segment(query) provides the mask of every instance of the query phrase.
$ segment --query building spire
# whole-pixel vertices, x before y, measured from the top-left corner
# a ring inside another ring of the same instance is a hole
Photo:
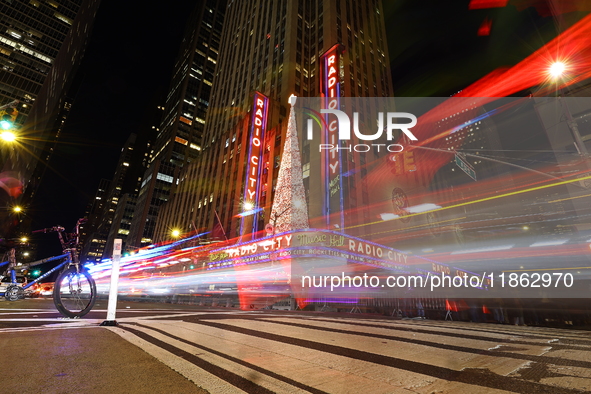
[[[270,218],[270,223],[273,227],[272,233],[280,233],[292,230],[309,228],[308,219],[308,213],[305,192],[303,182],[301,158],[298,142],[295,113],[294,107],[297,97],[292,95],[289,100],[291,107],[287,130],[276,187]]]

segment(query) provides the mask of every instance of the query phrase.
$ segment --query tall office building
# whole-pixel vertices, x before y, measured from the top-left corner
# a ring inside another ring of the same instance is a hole
[[[82,261],[88,261],[96,262],[100,261],[106,242],[104,239],[96,238],[92,238],[97,230],[104,212],[107,193],[110,187],[111,183],[108,179],[101,179],[95,195],[89,206],[89,207],[85,216],[88,221],[80,227],[80,237],[82,241],[83,247],[81,251],[81,257]]]
[[[52,0],[48,1],[34,0],[16,0],[0,2],[0,105],[15,100],[19,100],[24,104],[19,107],[20,114],[18,121],[21,125],[26,118],[35,99],[39,93],[43,84],[50,72],[60,49],[72,27],[77,14],[85,2],[81,0]],[[85,3],[99,3],[90,1]]]
[[[14,146],[12,153],[1,166],[2,171],[8,171],[23,184],[26,198],[32,198],[42,171],[35,173],[36,168],[41,169],[45,165],[39,163],[47,160],[51,152],[51,145],[43,142],[57,138],[71,104],[66,98],[66,94],[73,80],[74,71],[79,64],[84,52],[100,0],[14,0],[0,2],[0,106],[18,100],[17,108],[19,112],[16,129],[17,133],[23,138],[19,144],[26,144],[25,149],[20,149],[18,144]],[[6,197],[5,193],[0,193],[3,202]]]
[[[94,262],[99,260],[103,257],[111,257],[114,237],[121,238],[125,244],[126,237],[129,231],[129,221],[123,219],[124,214],[129,215],[128,210],[135,205],[135,198],[139,190],[141,176],[146,169],[148,156],[146,151],[150,149],[150,144],[146,146],[139,142],[139,137],[133,132],[127,140],[122,148],[113,178],[104,191],[100,192],[105,186],[102,182],[95,198],[100,197],[100,210],[88,217],[89,222],[85,225],[85,229],[92,229],[81,239],[85,247],[81,256],[82,261],[90,260]],[[123,203],[123,210],[119,209]]]
[[[177,181],[179,169],[197,157],[201,149],[201,143],[207,110],[210,104],[210,96],[218,54],[226,5],[225,1],[208,0],[197,5],[189,19],[174,70],[169,92],[167,96],[162,120],[154,146],[154,153],[148,168],[143,176],[128,236],[128,247],[139,247],[152,243],[156,220],[160,206],[168,200],[171,188]]]
[[[234,0],[228,4],[210,109],[207,115],[200,159],[183,169],[173,197],[159,216],[156,240],[161,241],[169,237],[169,230],[174,227],[186,232],[224,228],[222,236],[230,238],[260,230],[268,223],[287,125],[288,97],[292,94],[302,97],[319,97],[325,83],[323,69],[328,58],[335,54],[340,96],[359,97],[387,97],[393,94],[388,65],[387,46],[381,0],[323,0],[276,1],[266,0],[246,1]],[[300,142],[305,188],[322,183],[321,173],[310,168],[320,168],[320,154],[310,147],[310,141],[305,140]],[[350,154],[343,166],[343,172],[349,171],[357,163],[374,160],[375,152]],[[360,187],[343,201],[346,208],[353,207],[367,195]],[[310,205],[310,215],[319,217],[325,213],[322,206]],[[238,215],[253,208],[262,210],[246,219]],[[253,171],[261,174],[252,180],[250,175]],[[248,159],[257,156],[256,165]]]

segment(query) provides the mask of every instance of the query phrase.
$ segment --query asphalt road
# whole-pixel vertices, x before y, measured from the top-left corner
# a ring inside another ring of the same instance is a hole
[[[210,308],[182,305],[119,302],[117,315],[118,327],[99,327],[107,314],[102,301],[85,319],[62,319],[53,309],[51,300],[24,300],[15,302],[0,301],[0,354],[7,354],[1,392],[94,393],[186,393],[199,392],[222,393],[359,393],[363,392],[378,393],[576,393],[591,392],[591,335],[584,331],[492,324],[419,320],[403,320],[373,315],[278,311],[243,311],[227,308]]]

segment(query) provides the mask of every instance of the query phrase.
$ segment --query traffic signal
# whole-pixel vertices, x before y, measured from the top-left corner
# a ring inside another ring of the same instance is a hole
[[[18,111],[14,108],[7,108],[1,111],[0,112],[0,128],[4,130],[8,130],[14,127],[15,122],[18,115]]]
[[[392,174],[397,175],[401,175],[403,172],[401,157],[401,155],[397,153],[395,153],[388,156],[388,165]]]
[[[414,156],[414,152],[410,151],[403,153],[404,159],[404,168],[405,172],[414,171],[418,170],[417,169],[415,162]]]
[[[408,151],[406,152],[397,153],[391,154],[388,158],[388,165],[392,174],[397,175],[401,175],[410,172],[417,171],[417,168],[415,160],[413,151]]]

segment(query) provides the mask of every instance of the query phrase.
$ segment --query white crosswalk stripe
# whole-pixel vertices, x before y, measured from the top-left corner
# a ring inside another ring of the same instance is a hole
[[[169,356],[161,359],[164,363],[178,363],[179,358],[185,363],[184,370],[206,374],[212,385],[209,392],[230,392],[227,385],[246,392],[272,392],[281,393],[304,392],[331,393],[453,393],[461,392],[482,393],[521,392],[579,393],[591,391],[591,337],[586,332],[551,329],[449,322],[366,319],[262,313],[200,312],[166,316],[128,317],[118,320],[126,338],[134,338],[166,352]]]

